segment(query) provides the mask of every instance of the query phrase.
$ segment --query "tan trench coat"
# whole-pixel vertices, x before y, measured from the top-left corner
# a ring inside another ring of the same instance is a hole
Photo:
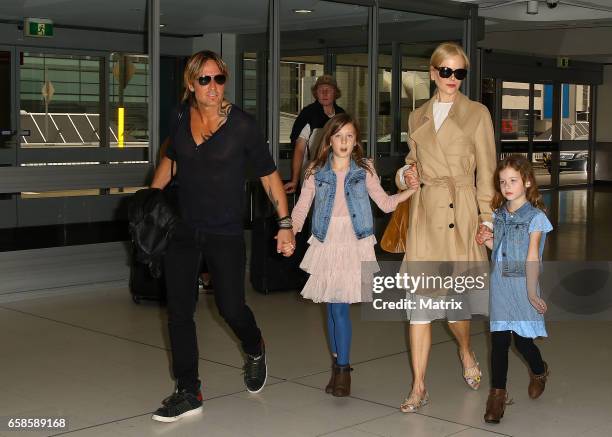
[[[494,193],[493,176],[496,165],[496,152],[492,122],[488,109],[482,104],[472,101],[459,92],[446,119],[436,133],[434,125],[433,108],[434,97],[421,107],[411,113],[409,119],[409,139],[410,151],[406,158],[406,164],[416,163],[422,188],[412,195],[405,257],[405,261],[483,261],[487,259],[486,248],[475,243],[475,235],[480,222],[492,220],[490,202]],[[402,177],[398,171],[396,179]]]

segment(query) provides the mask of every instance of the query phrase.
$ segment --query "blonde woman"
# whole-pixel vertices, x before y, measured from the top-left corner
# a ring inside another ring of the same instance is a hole
[[[487,261],[486,250],[474,241],[479,227],[491,222],[490,202],[494,193],[493,179],[496,163],[496,153],[492,123],[488,109],[480,103],[472,101],[459,91],[462,80],[466,77],[470,64],[464,50],[456,43],[443,43],[436,48],[430,59],[430,75],[437,88],[433,97],[425,104],[411,113],[409,119],[409,135],[410,151],[406,158],[406,165],[397,171],[396,182],[400,189],[407,189],[411,178],[418,178],[421,186],[412,198],[405,261]],[[409,332],[413,377],[412,390],[401,406],[402,412],[415,412],[430,401],[425,384],[426,371],[431,345],[431,320],[449,319],[449,327],[458,343],[458,351],[465,381],[474,390],[479,388],[481,376],[479,365],[470,344],[470,313],[486,312],[486,301],[480,311],[472,307],[459,316],[450,314],[444,309],[430,309],[409,313]]]

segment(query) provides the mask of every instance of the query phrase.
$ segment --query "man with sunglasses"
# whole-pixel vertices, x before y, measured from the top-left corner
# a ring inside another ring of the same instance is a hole
[[[172,422],[189,415],[196,414],[202,409],[202,397],[198,372],[199,357],[194,318],[198,277],[202,258],[206,260],[211,275],[215,281],[215,301],[221,315],[238,338],[245,353],[244,380],[248,392],[257,393],[263,389],[267,378],[266,354],[263,340],[253,314],[245,302],[245,246],[243,226],[243,197],[247,164],[253,175],[259,177],[278,215],[277,251],[285,256],[292,255],[295,244],[287,202],[282,182],[266,143],[253,118],[242,110],[224,99],[224,87],[228,77],[227,65],[215,52],[201,51],[192,56],[185,66],[183,103],[172,119],[170,143],[155,173],[151,188],[164,188],[171,178],[172,161],[176,161],[175,165],[179,186],[179,202],[181,221],[173,235],[165,255],[164,265],[167,288],[168,327],[171,346],[173,375],[176,380],[176,390],[151,417],[157,421]]]

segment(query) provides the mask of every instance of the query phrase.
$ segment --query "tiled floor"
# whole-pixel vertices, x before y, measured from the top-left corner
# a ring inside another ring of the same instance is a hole
[[[304,301],[294,292],[263,296],[249,290],[248,299],[266,338],[270,376],[266,389],[258,395],[247,394],[242,383],[242,359],[235,339],[215,314],[212,296],[202,295],[198,304],[197,323],[201,353],[200,371],[205,383],[204,414],[169,425],[151,421],[150,412],[172,391],[164,310],[154,304],[133,305],[125,285],[86,293],[63,295],[2,304],[0,310],[0,416],[66,416],[69,420],[69,436],[335,436],[429,436],[480,437],[500,435],[525,436],[577,436],[600,437],[612,435],[612,322],[549,322],[549,339],[537,341],[551,368],[550,382],[541,400],[529,400],[526,391],[528,381],[527,370],[515,353],[510,356],[509,391],[515,402],[499,425],[486,425],[482,419],[487,392],[487,383],[478,391],[470,391],[462,380],[455,345],[443,324],[434,323],[432,351],[427,380],[432,402],[416,414],[404,415],[397,408],[410,389],[410,376],[404,324],[397,322],[362,322],[358,305],[352,308],[354,335],[352,358],[354,370],[352,397],[340,399],[326,395],[322,389],[328,378],[329,359],[324,336],[323,307]],[[610,259],[611,232],[608,224],[612,194],[605,192],[587,195],[586,191],[563,191],[551,205],[552,220],[557,229],[547,249],[547,259]],[[488,336],[485,322],[475,322],[472,327],[474,348],[488,380]],[[0,437],[59,434],[51,432],[21,433],[0,428]]]

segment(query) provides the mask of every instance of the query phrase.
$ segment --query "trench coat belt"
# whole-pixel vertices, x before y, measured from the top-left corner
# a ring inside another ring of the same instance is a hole
[[[474,182],[474,176],[470,175],[448,176],[433,178],[421,174],[420,181],[426,186],[432,186],[447,187],[453,207],[452,209],[453,215],[453,222],[454,226],[453,230],[455,237],[455,247],[458,254],[467,254],[466,245],[457,226],[455,218],[457,209],[456,200],[456,193],[458,188],[470,188],[475,189]],[[420,188],[420,199],[417,218],[420,228],[426,230],[427,216],[427,212],[425,208],[424,197],[424,190]],[[424,235],[424,232],[416,232],[417,244],[417,254],[420,256],[427,255],[426,250],[426,241],[427,235]],[[437,211],[432,211],[432,213],[437,213]]]

